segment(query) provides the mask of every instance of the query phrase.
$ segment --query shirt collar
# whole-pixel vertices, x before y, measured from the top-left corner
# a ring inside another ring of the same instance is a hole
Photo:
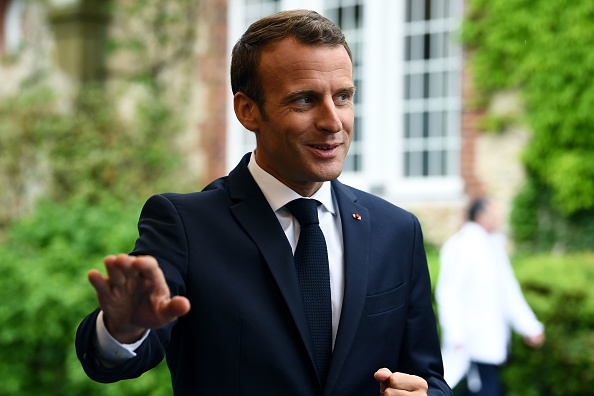
[[[271,207],[275,212],[283,207],[290,201],[300,198],[309,198],[303,197],[285,185],[260,167],[255,160],[255,154],[252,152],[248,166],[250,173],[260,188]],[[334,215],[336,211],[332,195],[331,182],[325,181],[320,188],[311,198],[319,201],[327,211]]]

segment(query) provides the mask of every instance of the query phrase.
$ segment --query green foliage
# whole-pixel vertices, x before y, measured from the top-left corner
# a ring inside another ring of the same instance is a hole
[[[541,395],[546,396],[573,396],[589,394],[594,384],[594,359],[592,353],[594,349],[594,290],[591,286],[594,282],[594,253],[584,253],[565,256],[533,256],[520,259],[515,268],[518,279],[522,285],[527,300],[540,320],[545,324],[546,340],[541,349],[533,350],[524,345],[519,336],[513,337],[512,358],[502,373],[509,396]]]
[[[33,214],[22,218],[12,226],[5,242],[0,247],[0,299],[4,302],[0,307],[0,349],[3,357],[0,361],[0,395],[144,395],[162,396],[172,394],[169,373],[163,364],[139,379],[106,385],[95,383],[86,377],[74,354],[74,335],[79,322],[97,306],[96,297],[85,276],[90,268],[102,268],[102,259],[106,254],[131,251],[136,235],[135,226],[140,208],[140,201],[128,204],[111,197],[102,197],[92,203],[84,198],[73,199],[67,206],[46,201],[40,203]]]
[[[60,118],[52,106],[51,93],[47,88],[39,88],[33,92],[26,90],[21,94],[14,97],[2,100],[0,104],[0,166],[0,192],[0,227],[10,221],[14,215],[23,211],[25,206],[24,197],[33,190],[31,179],[43,186],[49,173],[44,164],[47,160],[47,152],[48,138],[60,122]]]
[[[552,192],[549,187],[537,184],[535,177],[528,177],[520,191],[514,199],[513,206],[510,217],[510,221],[513,226],[513,235],[517,245],[527,251],[574,251],[591,250],[594,244],[594,209],[583,210],[571,215],[567,215],[555,208],[550,206]]]
[[[74,192],[92,197],[103,191],[122,199],[130,195],[130,191],[145,195],[149,193],[148,188],[155,189],[155,182],[167,176],[172,169],[173,161],[171,140],[172,136],[170,115],[165,105],[154,98],[140,103],[137,110],[137,119],[126,122],[118,116],[114,104],[115,98],[101,89],[86,88],[77,100],[74,114],[68,117],[70,123],[53,133],[52,139],[57,142],[52,153],[55,179],[58,185],[54,196],[56,200],[62,200]]]
[[[135,238],[135,226],[142,202],[152,193],[185,189],[176,174],[180,164],[178,152],[174,146],[174,138],[180,131],[186,103],[184,94],[188,84],[182,69],[189,67],[193,54],[197,2],[192,0],[161,1],[124,0],[111,3],[114,25],[111,30],[110,67],[107,86],[88,85],[57,88],[50,83],[51,70],[39,68],[25,80],[20,91],[12,96],[0,98],[0,293],[3,303],[0,307],[0,351],[0,395],[171,395],[171,383],[168,370],[164,364],[137,379],[108,385],[92,382],[84,373],[74,353],[74,335],[79,322],[97,306],[95,294],[85,275],[91,267],[102,269],[104,255],[131,251]],[[171,80],[171,75],[181,71],[181,77]],[[34,19],[31,23],[44,23]]]
[[[525,190],[516,202],[516,211],[549,212],[546,216],[559,218],[561,228],[579,228],[585,216],[591,223],[594,219],[594,113],[594,85],[590,82],[594,71],[594,52],[589,45],[594,34],[594,2],[571,2],[555,0],[470,0],[463,38],[472,52],[471,63],[477,88],[485,103],[497,90],[520,88],[526,108],[526,118],[533,132],[533,137],[521,158],[533,180],[528,181],[527,190],[545,191],[546,201]],[[551,233],[537,220],[528,227],[515,220],[511,225],[525,243],[529,238],[542,239],[539,233]],[[556,244],[568,245],[570,241],[561,239]],[[587,245],[587,241],[579,241],[574,247]]]

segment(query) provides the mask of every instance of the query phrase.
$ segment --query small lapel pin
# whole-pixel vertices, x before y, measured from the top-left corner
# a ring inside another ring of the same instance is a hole
[[[353,216],[352,217],[357,220],[360,221],[362,220],[362,217],[359,215],[361,214],[355,213],[351,215]]]

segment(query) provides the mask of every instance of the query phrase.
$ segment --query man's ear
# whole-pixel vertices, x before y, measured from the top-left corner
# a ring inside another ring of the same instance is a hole
[[[235,94],[233,99],[234,103],[234,110],[237,118],[244,127],[252,132],[256,132],[259,128],[259,123],[262,117],[259,109],[255,102],[241,91]]]

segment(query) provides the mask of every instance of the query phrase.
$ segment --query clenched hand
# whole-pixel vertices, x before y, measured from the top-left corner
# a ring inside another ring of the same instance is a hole
[[[381,368],[374,374],[374,378],[380,383],[380,396],[427,396],[428,384],[423,378],[413,375],[397,372],[392,373],[388,368]]]

